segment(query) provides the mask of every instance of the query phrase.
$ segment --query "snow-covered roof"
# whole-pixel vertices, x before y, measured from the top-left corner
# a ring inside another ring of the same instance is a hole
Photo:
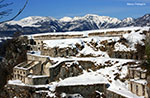
[[[27,61],[29,62],[24,62],[14,67],[14,68],[22,70],[28,70],[40,63],[39,61]]]
[[[102,64],[100,65],[105,65],[105,62],[109,61],[110,63],[115,64],[117,61],[119,65],[120,64],[121,64],[129,62],[136,62],[138,61],[127,59],[120,59],[114,58],[100,57],[77,57],[65,58],[57,57],[55,58],[51,57],[50,59],[54,61],[59,61],[59,62],[49,67],[52,68],[58,65],[62,62],[69,61],[89,61],[93,62],[97,65]]]
[[[58,86],[68,86],[81,85],[85,85],[100,84],[106,84],[108,82],[106,78],[104,77],[102,76],[104,75],[93,73],[87,73],[85,72],[84,74],[76,77],[70,77],[63,80],[58,83]]]
[[[119,51],[126,51],[127,52],[136,51],[135,47],[127,47],[127,46],[122,44],[122,43],[117,42],[114,46],[116,48],[113,50],[118,52]]]
[[[134,82],[139,84],[146,85],[147,83],[148,82],[144,79],[130,79],[131,82]]]
[[[142,69],[139,65],[138,67],[129,67],[130,70],[134,70],[142,72],[147,72],[147,70],[146,69]]]
[[[50,76],[47,75],[28,75],[29,78],[46,78]]]
[[[77,43],[81,45],[84,45],[86,41],[87,42],[91,42],[89,41],[94,40],[96,42],[100,42],[106,40],[111,41],[109,40],[113,41],[112,40],[116,41],[119,40],[119,37],[92,37],[88,38],[76,38],[72,39],[68,38],[70,39],[66,39],[52,40],[45,40],[42,42],[46,44],[43,46],[52,48],[55,47],[63,48],[66,47],[75,47],[75,43],[76,45]]]
[[[120,88],[120,90],[109,88],[108,90],[115,93],[125,97],[128,98],[144,98],[144,96],[138,96],[135,94],[134,94],[128,90],[121,90]]]

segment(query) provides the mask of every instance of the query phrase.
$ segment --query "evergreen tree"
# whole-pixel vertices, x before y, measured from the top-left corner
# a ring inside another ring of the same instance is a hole
[[[1,80],[3,81],[0,81],[0,89],[2,89],[7,82],[7,79],[8,81],[11,77],[11,75],[13,71],[13,67],[22,62],[26,61],[27,55],[26,57],[27,51],[27,37],[14,36],[13,39],[9,40],[7,40],[4,44],[2,49],[5,49],[3,50],[4,52],[4,58],[2,62],[0,64],[0,72]]]

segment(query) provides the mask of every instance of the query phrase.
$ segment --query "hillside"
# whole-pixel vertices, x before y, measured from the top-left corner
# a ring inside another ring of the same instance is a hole
[[[8,88],[9,96],[16,97],[31,97],[35,98],[39,97],[57,98],[61,98],[65,97],[70,98],[96,98],[96,96],[100,96],[97,98],[111,98],[114,96],[129,98],[144,98],[146,95],[139,95],[133,92],[129,89],[130,77],[129,68],[133,67],[137,70],[142,70],[138,67],[141,61],[142,53],[138,53],[137,45],[145,46],[144,42],[146,37],[150,32],[150,27],[127,27],[125,28],[119,28],[98,30],[94,30],[78,32],[53,33],[49,33],[37,34],[28,35],[29,44],[30,48],[27,54],[27,61],[15,66],[13,70],[13,80],[9,80],[8,85],[5,87]],[[140,80],[132,79],[133,82],[138,83],[139,87],[140,94],[144,94],[140,92],[143,91],[140,84],[146,86],[148,82],[144,79]],[[134,75],[145,77],[145,75],[139,75],[138,73]],[[65,18],[68,20],[71,18]]]

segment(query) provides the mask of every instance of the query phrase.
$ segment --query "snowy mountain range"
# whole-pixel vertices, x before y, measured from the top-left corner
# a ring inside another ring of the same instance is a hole
[[[50,17],[32,16],[22,19],[18,21],[11,21],[6,23],[0,24],[0,36],[7,36],[11,35],[15,32],[19,31],[21,32],[25,32],[25,34],[26,34],[45,33],[46,32],[58,32],[75,31],[92,30],[98,29],[111,28],[115,28],[133,26],[150,26],[150,14],[147,14],[143,16],[136,19],[129,17],[122,20],[116,19],[118,18],[114,18],[107,16],[100,16],[92,14],[88,14],[82,17],[76,17],[72,18],[70,17],[66,17],[59,19],[54,18]]]

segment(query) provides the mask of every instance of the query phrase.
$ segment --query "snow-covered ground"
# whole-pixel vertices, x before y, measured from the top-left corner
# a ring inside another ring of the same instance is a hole
[[[12,37],[0,37],[0,44],[3,40],[12,39]]]
[[[135,46],[137,44],[145,45],[143,44],[145,43],[141,40],[145,39],[145,34],[144,36],[143,31],[148,31],[150,27],[128,27],[124,28],[111,29],[99,30],[92,30],[88,31],[74,32],[67,32],[63,33],[59,32],[60,33],[50,33],[38,34],[34,34],[29,36],[30,38],[34,38],[34,36],[53,35],[70,35],[83,34],[83,38],[85,35],[86,37],[90,34],[95,33],[103,33],[117,31],[130,31],[132,32],[128,33],[122,35],[124,39],[125,38],[128,41],[129,45],[127,46],[119,42],[115,43],[114,51],[136,51]],[[102,36],[102,37],[99,36],[84,38],[61,39],[49,40],[45,40],[43,41],[45,48],[51,48],[55,47],[64,48],[68,47],[72,48],[76,47],[75,44],[79,44],[85,46],[86,48],[82,51],[81,52],[81,53],[86,52],[90,50],[91,50],[91,52],[94,50],[90,49],[91,48],[84,43],[86,43],[92,42],[92,41],[98,44],[98,46],[102,46],[103,45],[99,43],[103,41],[113,42],[118,41],[120,38],[120,36],[112,37],[110,36],[109,38],[106,34],[106,36]],[[100,53],[94,51],[93,54],[98,54],[102,53],[103,55],[103,52],[98,52]]]
[[[43,40],[44,46],[44,48],[55,48],[53,47],[65,48],[69,47],[73,49],[74,48],[76,48],[76,44],[79,44],[84,46],[84,47],[79,53],[76,57],[63,58],[61,57],[50,57],[51,61],[58,62],[48,68],[52,68],[58,66],[60,62],[67,61],[76,61],[80,60],[85,61],[91,61],[95,63],[95,65],[100,65],[103,67],[95,71],[91,70],[83,70],[83,74],[73,77],[69,77],[63,80],[61,78],[58,82],[53,82],[47,85],[46,84],[45,87],[49,87],[50,91],[54,91],[57,86],[81,85],[96,84],[102,83],[103,84],[108,84],[110,85],[107,89],[111,91],[116,92],[128,98],[144,98],[143,96],[139,97],[132,93],[128,90],[128,81],[129,80],[125,79],[128,73],[128,65],[124,65],[125,63],[130,62],[134,62],[138,63],[138,61],[127,59],[122,59],[110,58],[106,52],[99,50],[94,50],[93,46],[92,46],[88,44],[92,42],[97,43],[97,46],[104,46],[104,45],[100,43],[104,41],[109,42],[115,42],[114,49],[114,51],[136,51],[135,45],[138,44],[144,45],[144,43],[142,40],[146,37],[143,33],[143,31],[148,31],[150,27],[126,27],[128,28],[111,29],[101,30],[97,30],[78,32],[54,33],[36,34],[28,36],[31,38],[34,38],[34,36],[49,35],[70,35],[81,34],[89,38],[79,38],[50,40]],[[122,37],[127,40],[128,41],[128,45],[118,42],[121,38],[121,37],[109,37],[105,36],[101,37],[88,37],[89,33],[96,33],[109,32],[111,31],[130,31],[132,32],[123,35]],[[8,81],[9,84],[20,85],[26,85],[16,80],[12,81]],[[80,54],[86,54],[84,55],[93,54],[95,57],[80,57]],[[29,54],[32,55],[41,56],[43,57],[40,52],[36,52],[33,54]],[[65,18],[61,20],[64,21],[68,21],[71,19],[69,18]],[[112,66],[106,66],[109,65],[105,62],[110,62]],[[54,96],[55,94],[50,92],[50,96]],[[44,86],[44,85],[37,85],[34,87],[43,86]],[[145,81],[136,81],[142,83],[140,82],[145,83]],[[27,85],[29,86],[34,86],[32,85]],[[98,55],[102,55],[104,56],[100,56]]]
[[[145,98],[143,97],[139,97],[134,94],[131,93],[128,89],[128,81],[123,82],[120,80],[126,77],[128,72],[127,68],[128,67],[123,65],[124,63],[134,61],[132,60],[120,59],[102,58],[72,58],[74,60],[90,60],[94,62],[94,61],[98,64],[106,65],[105,64],[105,62],[109,61],[114,65],[112,66],[107,66],[96,71],[89,70],[91,71],[89,72],[88,73],[85,69],[83,73],[84,74],[74,77],[70,77],[63,80],[61,78],[60,81],[56,82],[52,82],[51,84],[45,85],[28,85],[28,86],[37,87],[48,87],[50,90],[46,92],[49,92],[49,96],[55,96],[55,94],[51,92],[55,91],[55,88],[58,86],[66,86],[81,85],[96,84],[100,84],[100,83],[104,84],[108,84],[110,85],[108,89],[108,90],[112,91],[117,92],[117,93],[129,98]],[[28,84],[23,84],[21,81],[17,80],[11,80],[7,83],[15,85],[20,85],[27,86],[27,85]],[[71,58],[66,59],[67,58],[50,58],[53,59],[63,61],[67,60],[71,60]],[[117,74],[121,75],[119,77],[121,79],[116,79],[115,80],[116,74]]]
[[[44,33],[36,34],[28,35],[29,37],[33,36],[32,37],[36,36],[47,35],[70,35],[83,34],[83,36],[86,36],[87,38],[88,34],[93,33],[101,33],[105,32],[103,33],[114,31],[132,31],[139,30],[144,31],[148,31],[150,27],[124,27],[122,28],[118,28],[106,29],[94,30],[82,31],[78,31],[64,32],[57,32],[53,33],[53,32]]]
[[[118,59],[104,58],[100,57],[96,58],[77,58],[73,57],[75,58],[51,58],[52,60],[59,61],[77,60],[81,60],[85,61],[90,60],[98,64],[104,65],[105,67],[100,69],[96,71],[89,70],[91,71],[89,72],[88,73],[85,69],[83,72],[83,74],[75,77],[70,77],[63,80],[61,78],[60,81],[56,82],[52,82],[51,84],[47,85],[29,85],[25,84],[18,80],[11,80],[7,83],[9,84],[18,85],[26,86],[39,87],[45,87],[50,89],[49,94],[51,96],[55,94],[53,93],[51,92],[54,91],[56,86],[60,86],[79,85],[98,84],[100,83],[104,84],[108,84],[110,85],[108,89],[108,90],[115,91],[116,91],[122,95],[127,96],[125,97],[133,98],[134,95],[134,98],[141,98],[143,97],[139,97],[131,93],[128,89],[128,81],[122,82],[123,81],[119,80],[125,78],[128,72],[127,67],[129,66],[126,66],[122,65],[128,62],[132,62],[135,60]],[[109,61],[114,65],[112,66],[106,66],[105,65],[106,61],[107,62]],[[118,75],[119,73],[119,79],[115,79],[117,73]],[[57,64],[53,66],[50,67],[58,66],[57,65]]]

